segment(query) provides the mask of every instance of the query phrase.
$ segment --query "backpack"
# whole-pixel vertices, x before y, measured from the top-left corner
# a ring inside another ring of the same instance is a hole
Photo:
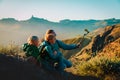
[[[41,45],[39,48],[39,54],[42,59],[46,59],[44,58],[49,56],[47,51],[45,49],[46,45]]]
[[[46,59],[46,60],[50,59],[50,58],[47,51],[46,52],[45,48],[47,45],[41,45],[39,48],[39,54],[42,59]],[[56,40],[56,42],[60,48],[60,46],[58,40]],[[51,47],[53,51],[53,48],[49,43],[48,45],[51,46]]]

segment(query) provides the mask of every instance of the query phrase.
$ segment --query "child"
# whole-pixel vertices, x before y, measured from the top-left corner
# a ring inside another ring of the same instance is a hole
[[[38,51],[39,40],[37,36],[30,36],[27,41],[28,42],[24,44],[23,47],[23,51],[24,51],[27,58],[27,61],[33,63],[33,64],[37,64],[40,65],[38,64],[40,59],[39,58],[39,49]]]

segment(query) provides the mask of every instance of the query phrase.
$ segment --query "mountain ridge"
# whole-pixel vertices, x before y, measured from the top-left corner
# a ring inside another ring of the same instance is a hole
[[[59,20],[58,22],[52,21],[42,18],[36,17],[32,15],[29,19],[23,20],[18,20],[14,18],[2,18],[1,17],[0,22],[2,21],[6,21],[4,20],[9,21],[14,21],[12,20],[19,22],[25,21],[29,21],[32,20],[30,21],[34,20],[43,21],[57,23],[64,23],[77,22],[85,22],[90,21],[90,22],[103,21],[116,22],[120,20],[120,19],[112,18],[104,19],[98,20],[100,19],[95,19],[81,20],[75,20],[67,19]]]
[[[0,41],[2,44],[9,43],[8,39],[17,42],[15,43],[23,44],[25,41],[27,36],[28,38],[31,35],[36,35],[41,37],[39,38],[43,38],[44,34],[45,34],[46,30],[51,29],[55,30],[55,32],[56,32],[58,36],[57,36],[58,38],[63,40],[64,39],[72,38],[79,35],[83,35],[84,33],[84,29],[88,29],[91,32],[99,28],[103,28],[108,25],[111,26],[115,24],[119,24],[120,23],[120,19],[110,18],[112,19],[98,20],[92,20],[94,19],[88,20],[75,20],[65,19],[58,22],[53,22],[43,18],[40,18],[32,16],[30,19],[24,20],[19,21],[13,18],[4,18],[0,20],[0,26],[2,34],[3,35],[0,35],[2,40],[0,40]],[[15,38],[18,38],[18,35],[22,40],[18,42],[18,39]],[[8,34],[8,36],[10,36],[12,37],[9,37],[9,39],[6,34]],[[6,36],[4,36],[5,34]],[[14,36],[14,40],[13,38]],[[12,34],[9,34],[10,33]]]

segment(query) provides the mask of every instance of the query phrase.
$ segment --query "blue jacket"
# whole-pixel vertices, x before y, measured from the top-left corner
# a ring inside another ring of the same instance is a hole
[[[59,40],[56,40],[55,44],[50,44],[46,41],[42,42],[41,45],[45,45],[45,48],[48,53],[50,57],[50,58],[55,59],[56,59],[61,56],[62,56],[62,52],[61,54],[60,49],[61,48],[65,50],[69,50],[74,49],[77,47],[75,46],[77,45],[73,44],[68,45]],[[54,56],[54,51],[57,51],[57,54],[55,55]]]

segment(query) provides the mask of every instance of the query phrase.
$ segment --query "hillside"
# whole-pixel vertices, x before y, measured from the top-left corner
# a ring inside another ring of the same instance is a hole
[[[82,43],[81,42],[81,47],[79,49],[71,50],[62,50],[62,53],[63,51],[65,57],[68,58],[72,57],[71,56],[84,54],[85,53],[90,54],[94,53],[93,54],[98,52],[102,50],[107,44],[119,38],[120,36],[120,27],[119,27],[120,25],[118,24],[119,25],[107,26],[104,28],[99,28],[92,32],[88,34],[87,35],[84,39]],[[75,44],[79,43],[82,38],[82,36],[78,36],[78,37],[70,39],[64,40],[63,41],[68,44]],[[107,50],[106,48],[105,50]]]
[[[11,41],[15,41],[17,45],[18,44],[23,44],[25,42],[27,37],[31,35],[36,35],[40,37],[41,38],[43,38],[44,35],[46,30],[49,29],[54,29],[58,36],[56,36],[60,39],[65,39],[72,38],[81,34],[82,36],[84,33],[84,29],[88,29],[91,33],[94,29],[95,30],[99,28],[103,28],[104,26],[118,24],[120,23],[120,19],[114,19],[116,18],[101,20],[71,20],[67,19],[59,21],[60,22],[55,22],[49,21],[43,18],[40,18],[32,16],[30,19],[26,20],[19,21],[13,18],[4,18],[0,20],[0,30],[2,34],[0,34],[1,38],[0,40],[0,44],[7,44]],[[19,35],[19,39],[18,37]]]
[[[43,68],[39,66],[34,65],[25,61],[24,59],[20,58],[18,59],[17,57],[9,55],[1,54],[0,52],[0,75],[1,75],[0,79],[5,80],[49,80],[47,79],[54,80],[89,80],[87,79],[94,80],[99,80],[98,78],[90,76],[82,76],[73,74],[68,72],[64,72],[64,75],[60,74],[59,72],[53,71],[48,71]]]
[[[119,64],[120,60],[120,46],[119,48],[120,44],[120,24],[116,25],[110,26],[107,26],[105,27],[103,33],[101,33],[92,38],[91,42],[85,47],[76,54],[69,59],[73,62],[74,67],[73,67],[69,69],[66,70],[72,72],[75,74],[84,75],[88,75],[86,76],[90,75],[98,77],[102,79],[109,80],[118,80],[120,79],[119,75],[120,77],[120,67],[119,69],[120,63]]]
[[[9,45],[8,47],[2,47],[1,45],[0,52],[0,71],[1,79],[8,80],[10,79],[15,80],[24,80],[22,79],[29,80],[33,80],[34,77],[34,80],[47,80],[48,78],[51,80],[100,80],[98,79],[105,80],[120,80],[120,38],[120,24],[116,24],[118,25],[108,26],[98,29],[87,35],[82,43],[80,48],[74,50],[66,51],[62,50],[62,53],[63,51],[65,57],[71,60],[73,64],[73,67],[65,70],[65,75],[62,75],[57,72],[50,72],[40,67],[38,67],[25,61],[23,57],[19,56],[18,52],[19,53],[21,53],[21,48],[20,50],[18,46]],[[68,44],[74,43],[77,44],[82,38],[82,36],[78,36],[78,37],[70,39],[64,40],[63,41]],[[99,31],[102,30],[104,31]]]
[[[61,50],[65,57],[68,59],[72,56],[73,56],[77,53],[84,47],[89,44],[89,43],[91,40],[92,39],[88,36],[87,35],[84,39],[81,37],[83,36],[78,36],[78,37],[70,39],[64,40],[63,41],[64,43],[69,44],[77,44],[83,39],[83,41],[81,44],[81,47],[77,49],[71,50]]]
[[[93,53],[97,53],[103,50],[106,45],[114,41],[119,38],[120,38],[120,25],[119,24],[117,25],[109,26],[105,27],[104,32],[100,34],[99,34],[92,39],[91,43],[80,51],[77,55],[85,53],[91,54],[91,53],[95,54]]]

